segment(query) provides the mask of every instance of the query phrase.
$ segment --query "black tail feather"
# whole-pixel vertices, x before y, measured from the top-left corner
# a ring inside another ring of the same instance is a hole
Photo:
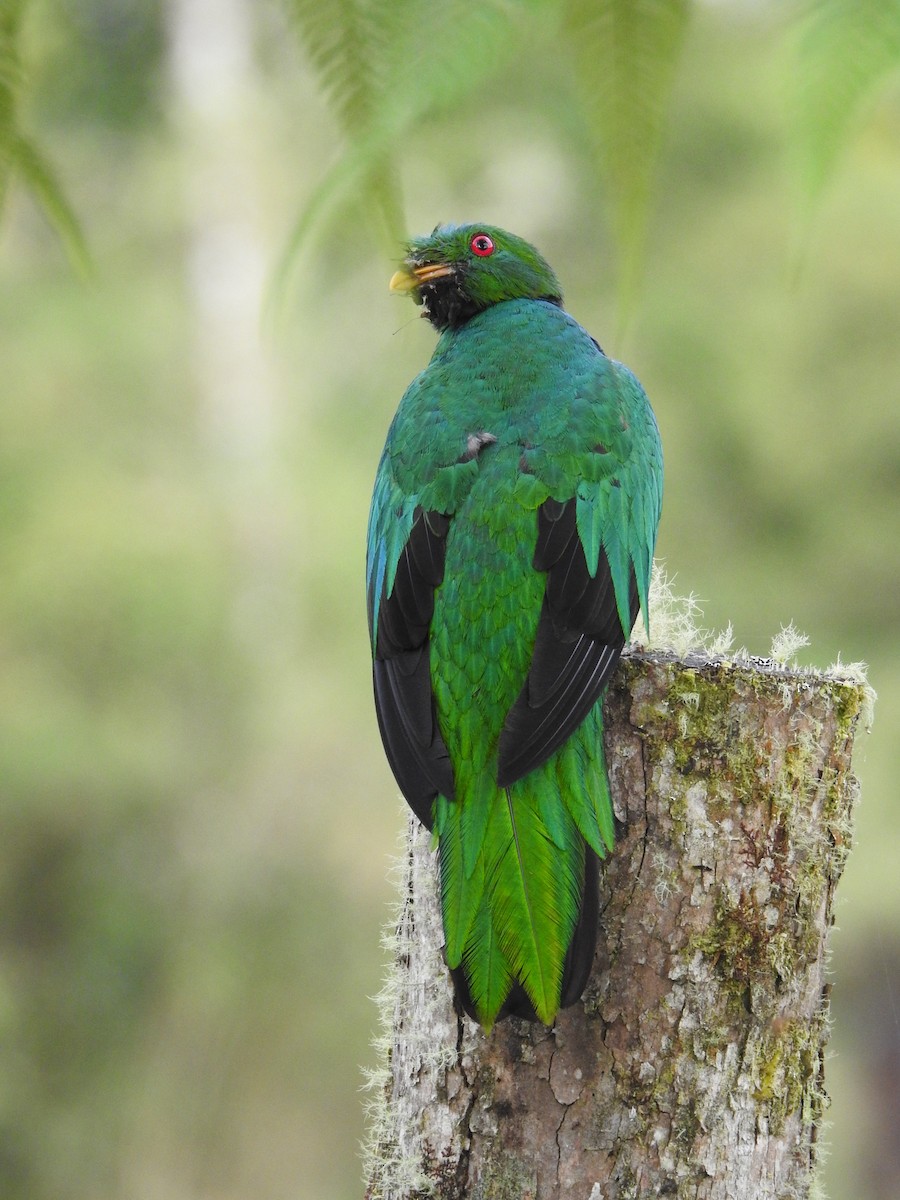
[[[586,986],[591,972],[596,946],[599,911],[599,867],[597,854],[585,844],[585,877],[578,920],[567,955],[564,967],[560,1008],[568,1007],[579,1000]]]

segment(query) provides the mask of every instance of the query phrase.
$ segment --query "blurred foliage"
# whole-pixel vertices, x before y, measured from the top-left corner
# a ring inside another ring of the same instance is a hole
[[[416,0],[345,0],[330,6],[318,0],[287,0],[298,34],[338,120],[346,145],[345,153],[334,162],[306,204],[286,244],[276,283],[276,301],[285,302],[285,292],[307,238],[323,220],[347,219],[349,208],[355,220],[368,217],[393,248],[406,232],[399,174],[400,150],[412,129],[435,112],[449,112],[484,80],[496,77],[517,46],[512,34],[516,22],[528,29],[524,16],[547,7],[546,0],[487,0],[475,6],[465,0],[447,0],[439,5]]]
[[[17,46],[32,82],[15,93],[15,119],[58,167],[96,262],[92,287],[74,279],[41,212],[23,188],[10,187],[0,250],[0,1196],[14,1200],[358,1197],[361,1079],[380,975],[379,928],[388,913],[387,864],[402,822],[372,714],[361,574],[368,495],[385,429],[402,390],[433,348],[432,331],[385,292],[389,269],[351,205],[365,172],[389,161],[393,141],[373,139],[373,159],[340,180],[349,206],[295,262],[295,299],[281,343],[261,345],[255,314],[242,326],[240,304],[257,258],[274,265],[294,223],[298,188],[315,198],[347,126],[320,92],[320,66],[298,55],[277,7],[220,0],[216,21],[242,8],[256,39],[243,74],[230,67],[199,90],[215,111],[187,116],[171,81],[171,3],[31,0]],[[868,112],[821,197],[802,276],[792,285],[785,265],[793,228],[790,141],[797,81],[784,45],[784,6],[695,5],[672,83],[646,234],[645,289],[626,344],[614,334],[616,226],[597,186],[597,149],[554,15],[537,2],[516,40],[497,33],[523,5],[499,6],[449,32],[474,41],[478,67],[436,80],[409,58],[410,79],[428,80],[422,101],[395,99],[403,139],[397,191],[414,233],[443,220],[494,220],[536,241],[560,274],[571,312],[642,377],[658,413],[667,455],[667,493],[659,549],[680,590],[705,597],[706,624],[734,623],[737,641],[760,653],[790,618],[812,638],[807,662],[867,659],[880,696],[874,734],[859,745],[863,793],[856,847],[837,898],[829,1185],[834,1200],[883,1200],[899,1191],[888,1148],[896,1139],[899,902],[896,884],[900,698],[900,461],[895,349],[900,293],[900,107],[883,71],[869,71]],[[241,400],[234,351],[267,366]],[[218,121],[221,79],[233,81],[235,109]]]
[[[665,111],[684,40],[690,7],[689,0],[605,0],[601,3],[567,0],[562,13],[584,108],[598,153],[619,263],[619,304],[623,323],[630,317],[637,299],[654,170],[661,143]]]
[[[620,319],[626,325],[638,296],[654,177],[671,91],[692,7],[691,0],[488,0],[476,6],[452,0],[436,5],[426,0],[345,0],[329,5],[317,0],[286,0],[299,36],[341,127],[346,148],[309,199],[288,241],[279,273],[278,290],[285,289],[305,240],[323,218],[345,218],[348,202],[380,217],[393,244],[406,232],[399,177],[411,128],[429,116],[446,112],[496,79],[507,59],[516,58],[520,70],[532,71],[535,51],[545,57],[548,40],[565,51],[557,60],[561,77],[574,79],[573,106],[594,146],[599,188],[615,233]],[[791,48],[793,91],[791,132],[804,207],[802,235],[861,110],[900,67],[900,0],[792,0],[779,14]]]
[[[817,198],[833,170],[836,160],[860,114],[900,68],[900,2],[896,0],[807,0],[803,17],[797,25],[796,128],[802,177],[808,200]]]
[[[288,243],[279,276],[283,288],[307,236],[323,216],[344,217],[348,200],[358,201],[361,189],[368,209],[380,213],[394,245],[406,232],[398,176],[410,131],[429,116],[452,113],[454,107],[494,81],[511,58],[527,73],[530,54],[543,51],[548,40],[567,51],[556,66],[578,84],[571,98],[595,144],[621,259],[620,296],[624,312],[634,303],[653,166],[659,147],[664,111],[687,22],[689,0],[488,0],[478,5],[452,0],[437,5],[424,0],[346,0],[327,6],[316,0],[288,0],[300,38],[341,126],[347,147],[308,202]]]
[[[35,142],[24,133],[20,117],[21,100],[26,78],[19,51],[24,11],[28,0],[0,0],[0,215],[3,209],[11,178],[18,178],[24,183],[38,202],[66,248],[74,266],[84,275],[88,272],[89,257],[79,221],[72,209],[49,161]]]

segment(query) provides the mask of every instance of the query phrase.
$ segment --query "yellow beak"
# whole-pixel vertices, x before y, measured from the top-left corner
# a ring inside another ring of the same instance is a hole
[[[447,264],[434,263],[415,268],[403,267],[394,273],[390,280],[389,291],[397,293],[406,293],[427,282],[453,274],[453,268]]]

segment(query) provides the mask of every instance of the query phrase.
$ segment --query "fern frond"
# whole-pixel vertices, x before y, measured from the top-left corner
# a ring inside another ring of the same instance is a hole
[[[320,0],[289,0],[288,7],[299,36],[329,102],[345,131],[353,130],[369,123],[373,106],[376,102],[377,42],[374,36],[378,29],[377,21],[370,19],[374,5],[363,0],[336,0],[324,5]]]
[[[442,4],[428,0],[412,0],[406,4],[406,19],[397,25],[390,47],[388,63],[391,84],[396,92],[398,105],[413,119],[435,112],[447,111],[491,73],[496,71],[520,43],[529,11],[541,8],[544,0],[484,0],[475,6],[466,0],[445,0]]]
[[[48,160],[33,142],[23,134],[19,126],[18,111],[25,78],[18,50],[21,22],[26,0],[0,0],[0,213],[13,177],[18,177],[33,195],[62,243],[71,264],[84,277],[90,272],[90,259],[82,229]]]
[[[390,232],[390,238],[394,252],[402,239],[400,232],[402,225],[399,186],[395,209],[377,180],[378,173],[395,170],[388,153],[394,131],[383,129],[379,137],[353,146],[339,158],[315,187],[289,233],[274,271],[266,302],[264,324],[277,330],[285,314],[285,308],[302,250],[316,229],[345,215],[350,209],[364,205],[368,198],[376,207]],[[398,214],[391,218],[390,211]]]
[[[813,207],[831,176],[840,153],[867,104],[872,101],[890,76],[900,71],[900,0],[814,0],[806,5],[795,32],[795,115],[805,203]]]
[[[18,49],[19,27],[24,0],[3,0],[0,4],[0,212],[5,198],[12,169],[13,146],[17,131],[17,102],[23,86],[23,75]]]
[[[658,157],[668,99],[686,30],[691,0],[563,0],[564,26],[570,40],[577,77],[591,124],[619,256],[619,293],[620,323],[624,325],[632,307],[640,277],[653,174]]]
[[[19,134],[14,140],[11,150],[12,163],[15,171],[40,205],[46,217],[62,243],[72,266],[86,279],[91,273],[91,259],[81,226],[58,181],[55,172],[40,150],[29,140]]]
[[[368,205],[379,213],[394,249],[405,234],[398,164],[408,132],[423,116],[449,109],[501,63],[515,48],[514,25],[525,9],[543,4],[546,0],[486,0],[474,6],[466,0],[338,0],[334,5],[322,5],[319,0],[289,0],[298,33],[348,143],[343,156],[315,189],[291,234],[278,270],[274,289],[276,305],[283,296],[298,256],[310,234],[325,221],[344,214],[351,203]]]
[[[317,0],[289,0],[295,27],[348,143],[341,160],[317,187],[291,235],[278,274],[277,290],[284,288],[305,240],[325,219],[344,213],[349,202],[362,200],[382,213],[396,243],[403,220],[396,166],[409,131],[426,116],[448,111],[517,52],[542,11],[561,10],[594,135],[620,257],[620,310],[625,317],[633,300],[639,274],[653,170],[658,155],[665,107],[686,27],[690,0],[538,0],[441,0],[339,0],[328,6]]]
[[[409,5],[403,0],[387,3],[383,0],[336,0],[328,5],[316,0],[289,0],[289,7],[298,36],[318,77],[323,92],[350,146],[366,146],[367,164],[349,169],[350,176],[365,176],[367,194],[381,215],[391,236],[399,236],[402,219],[398,185],[382,138],[381,162],[375,163],[371,135],[384,109],[389,90],[388,65],[389,51],[403,12]],[[290,243],[298,245],[312,223],[301,219]],[[316,207],[335,190],[330,186],[313,196]]]

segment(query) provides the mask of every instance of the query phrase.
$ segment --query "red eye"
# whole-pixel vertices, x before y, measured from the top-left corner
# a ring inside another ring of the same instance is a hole
[[[481,233],[475,235],[470,242],[470,247],[473,253],[481,257],[485,257],[489,256],[493,253],[495,248],[494,243],[488,235]]]

